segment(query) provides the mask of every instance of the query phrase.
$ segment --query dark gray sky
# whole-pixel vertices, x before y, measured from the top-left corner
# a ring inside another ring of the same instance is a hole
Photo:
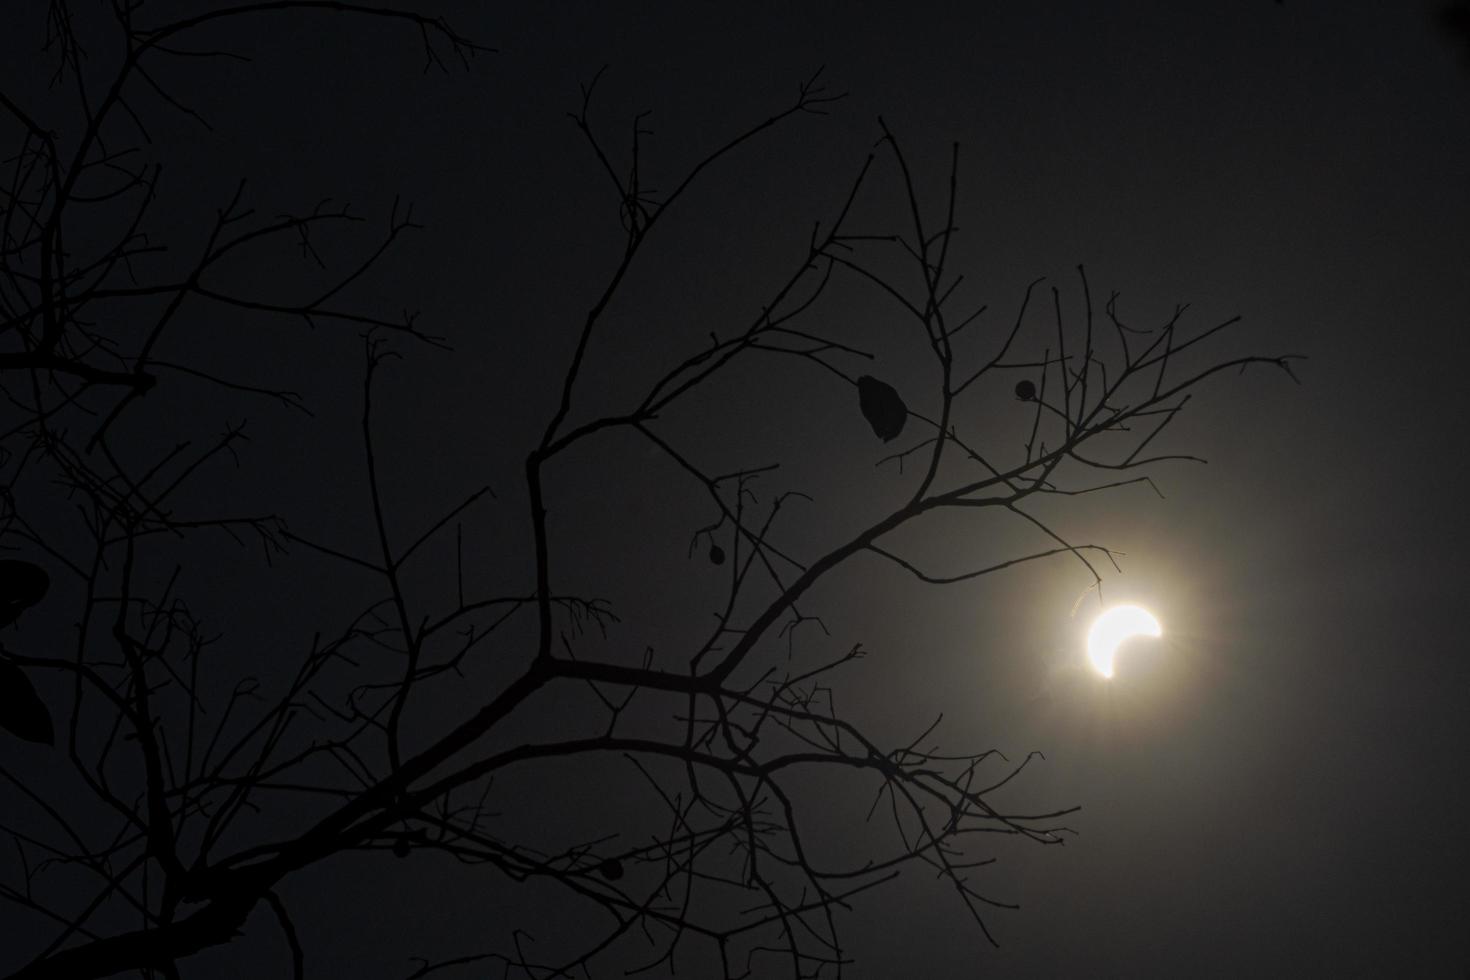
[[[783,103],[815,68],[848,97],[828,117],[799,120],[721,164],[671,219],[593,348],[593,404],[635,387],[653,352],[740,323],[835,205],[886,119],[938,201],[952,140],[961,144],[960,253],[971,295],[1007,319],[1030,279],[1047,275],[1076,304],[1075,265],[1141,322],[1159,322],[1181,301],[1198,324],[1243,315],[1223,350],[1307,354],[1300,388],[1265,372],[1211,385],[1176,439],[1211,462],[1158,471],[1164,501],[1136,488],[1051,510],[1061,529],[1128,554],[1107,595],[1147,602],[1163,620],[1167,638],[1126,658],[1108,686],[1076,670],[1085,620],[1068,615],[1087,577],[1061,561],[941,590],[917,589],[889,568],[866,564],[821,597],[835,646],[858,640],[875,653],[846,677],[845,703],[880,730],[914,733],[941,711],[945,744],[1048,756],[1016,785],[1018,800],[1083,805],[1065,848],[999,846],[992,893],[1023,906],[989,920],[1001,948],[987,947],[942,886],[915,873],[856,905],[846,929],[855,976],[1450,976],[1470,967],[1469,669],[1464,652],[1463,411],[1470,324],[1470,78],[1422,3],[1242,0],[1108,3],[486,5],[434,3],[459,30],[500,50],[461,72],[423,74],[415,38],[309,16],[229,32],[254,63],[206,70],[192,101],[216,123],[213,135],[175,119],[157,135],[172,168],[167,211],[185,240],[242,175],[263,212],[339,197],[380,213],[400,194],[427,226],[361,295],[423,310],[424,327],[451,340],[456,356],[415,351],[384,389],[391,494],[406,510],[435,506],[487,478],[503,499],[477,532],[486,581],[514,581],[525,571],[519,464],[553,406],[560,365],[619,245],[615,201],[566,114],[601,65],[597,112],[611,138],[647,108],[649,169],[672,176],[733,131]],[[592,449],[552,492],[561,541],[578,543],[588,587],[623,602],[629,644],[670,643],[698,598],[678,581],[628,580],[626,565],[681,555],[701,512],[628,443]],[[778,371],[701,408],[711,468],[797,452],[782,485],[812,490],[811,534],[884,499],[869,464],[877,455],[844,387]],[[366,532],[367,512],[349,505],[356,475],[331,454],[356,422],[357,348],[313,335],[282,368],[314,395],[315,420],[253,415],[264,464],[285,473],[278,503],[344,540]],[[379,907],[383,921],[321,919],[318,962],[332,975],[365,975],[413,950],[383,939],[407,920],[435,934],[442,909]],[[925,553],[982,562],[1017,542],[1010,527],[946,526]],[[849,288],[830,315],[863,342],[883,348],[892,313],[876,295]],[[202,339],[178,353],[275,370],[281,347]],[[457,930],[538,907],[507,889],[441,918]],[[319,875],[301,894],[351,894],[370,867]],[[742,415],[771,398],[793,406],[777,417]],[[667,533],[622,538],[639,519]],[[913,380],[897,354],[886,375]]]

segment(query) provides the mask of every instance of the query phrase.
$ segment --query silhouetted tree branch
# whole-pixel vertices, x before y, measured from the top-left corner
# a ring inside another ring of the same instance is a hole
[[[983,327],[984,307],[962,305],[954,268],[959,147],[935,209],[888,124],[841,199],[743,326],[666,354],[638,393],[610,412],[586,412],[595,338],[671,209],[691,208],[747,145],[829,107],[837,98],[814,75],[789,102],[703,155],[661,197],[649,189],[640,121],[621,151],[599,134],[590,84],[572,118],[611,187],[623,238],[575,335],[548,420],[523,457],[530,576],[518,591],[478,594],[466,583],[460,528],[498,498],[485,483],[434,513],[397,515],[384,492],[384,456],[376,441],[377,383],[408,342],[444,345],[414,320],[352,307],[345,294],[414,223],[398,204],[360,260],[304,295],[280,297],[233,280],[231,264],[246,245],[293,244],[310,258],[321,230],[362,221],[344,206],[262,221],[247,205],[244,182],[206,223],[205,246],[170,270],[148,228],[161,170],[129,161],[153,111],[194,113],[148,71],[200,27],[228,18],[326,12],[392,20],[419,29],[430,66],[484,50],[435,18],[348,3],[281,2],[238,5],[155,26],[135,23],[135,7],[115,7],[122,60],[104,67],[85,55],[65,0],[52,0],[49,23],[58,74],[77,88],[76,115],[63,126],[0,95],[14,128],[0,240],[0,388],[16,416],[1,435],[0,547],[46,569],[77,606],[74,637],[25,629],[4,636],[3,663],[33,681],[56,721],[52,762],[66,776],[40,785],[0,755],[8,800],[0,824],[18,857],[0,879],[0,894],[30,926],[14,949],[17,980],[190,973],[192,954],[239,940],[253,911],[268,912],[273,931],[246,932],[247,941],[283,944],[298,977],[313,948],[280,886],[350,851],[481,865],[502,884],[536,881],[560,888],[584,944],[533,953],[525,936],[507,928],[493,950],[458,950],[419,960],[410,977],[488,965],[530,978],[578,975],[602,962],[672,972],[691,946],[720,962],[724,977],[827,975],[844,961],[839,917],[851,900],[918,866],[943,880],[989,938],[988,910],[1008,905],[977,881],[995,835],[1057,845],[1071,809],[1002,806],[995,792],[1025,769],[992,751],[935,749],[936,724],[913,718],[909,739],[888,741],[837,709],[833,688],[864,648],[804,640],[827,626],[808,605],[816,585],[871,557],[929,584],[954,584],[1045,557],[1078,561],[1100,582],[1107,546],[1073,540],[1032,504],[1142,482],[1161,461],[1193,457],[1152,447],[1206,380],[1255,365],[1290,372],[1293,358],[1204,353],[1235,321],[1191,330],[1181,309],[1155,329],[1124,324],[1113,293],[1099,315],[1080,267],[1081,315],[1070,319],[1054,286],[1050,322],[1038,327],[1030,284],[1012,321]],[[142,394],[186,376],[210,397],[225,392],[305,409],[310,395],[218,375],[163,355],[196,306],[346,326],[363,335],[360,505],[371,514],[371,541],[342,541],[290,526],[268,510],[218,514],[193,489],[201,474],[234,460],[245,430],[229,425],[214,444],[160,449],[119,436],[117,422]],[[625,643],[613,605],[567,587],[579,555],[554,544],[547,487],[576,478],[576,449],[622,433],[670,464],[707,508],[708,524],[677,531],[724,576],[710,628],[680,649],[587,656]],[[892,499],[882,515],[817,547],[790,527],[801,491],[762,492],[779,463],[742,461],[672,425],[701,391],[728,378],[760,378],[770,357],[807,368],[813,390],[845,399],[885,444],[873,479]],[[264,558],[316,554],[371,597],[336,629],[268,651],[289,674],[265,681],[207,653],[215,638],[196,609],[185,544],[214,533],[260,547]],[[588,838],[505,831],[503,811],[552,803],[497,793],[495,779],[567,761],[625,773],[627,792],[648,798],[638,825]],[[1035,531],[1036,549],[938,572],[907,552],[896,534],[979,508],[1010,516]],[[932,365],[932,387],[906,390],[872,353],[816,315],[831,292],[864,289],[891,308]],[[874,849],[837,858],[823,852],[806,787],[818,773],[856,782],[887,830]],[[963,405],[983,391],[1015,392],[1029,418],[1001,441]],[[452,531],[455,539],[452,595],[411,585]],[[896,222],[874,228],[860,204],[886,183],[903,201]],[[495,682],[458,714],[467,677]]]

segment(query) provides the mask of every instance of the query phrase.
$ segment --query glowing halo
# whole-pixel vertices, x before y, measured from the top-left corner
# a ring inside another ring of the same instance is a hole
[[[1162,636],[1161,624],[1150,613],[1138,606],[1126,605],[1110,608],[1097,617],[1089,631],[1087,638],[1087,656],[1094,669],[1105,678],[1113,677],[1113,664],[1115,652],[1120,645],[1131,637],[1140,635],[1154,637]]]

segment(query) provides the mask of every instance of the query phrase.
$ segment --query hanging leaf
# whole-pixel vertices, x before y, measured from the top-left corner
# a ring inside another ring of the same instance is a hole
[[[54,727],[48,710],[37,694],[28,677],[18,666],[7,660],[0,659],[0,726],[21,739],[50,746],[54,744]]]
[[[712,564],[719,565],[723,564],[726,559],[726,553],[718,544],[712,544],[709,550],[708,557]]]
[[[1023,379],[1016,384],[1015,389],[1015,394],[1018,399],[1024,401],[1030,401],[1036,399],[1037,391],[1035,384],[1030,379]]]
[[[24,560],[6,559],[0,561],[0,627],[12,624],[23,610],[37,603],[49,589],[49,577],[43,568]]]
[[[905,424],[908,413],[905,403],[893,387],[868,375],[863,375],[857,379],[859,393],[860,409],[876,435],[886,443],[900,434]]]

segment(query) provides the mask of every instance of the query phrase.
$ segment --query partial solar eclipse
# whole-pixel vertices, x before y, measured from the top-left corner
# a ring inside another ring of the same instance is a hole
[[[1112,607],[1097,617],[1089,631],[1087,639],[1087,656],[1094,669],[1105,678],[1113,677],[1115,651],[1122,643],[1134,636],[1161,637],[1162,630],[1158,620],[1139,606],[1125,605]]]

